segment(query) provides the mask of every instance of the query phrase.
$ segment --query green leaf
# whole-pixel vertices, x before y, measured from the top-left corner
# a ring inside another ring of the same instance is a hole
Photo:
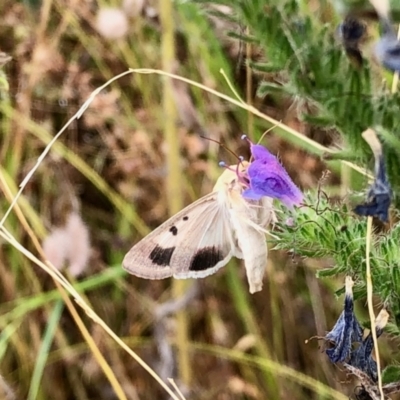
[[[280,67],[272,63],[250,62],[247,63],[251,68],[257,71],[262,72],[269,73],[278,72],[280,71]]]
[[[276,94],[276,93],[280,94],[285,92],[285,89],[280,85],[269,82],[261,82],[258,88],[256,95],[259,97],[263,97],[269,94]]]
[[[333,268],[328,268],[320,270],[319,269],[316,273],[317,278],[324,278],[328,277],[335,276],[338,274],[338,268],[337,268],[331,267]]]
[[[306,114],[302,114],[301,116],[303,121],[320,127],[328,127],[333,125],[333,122],[330,116],[316,115]]]
[[[382,372],[382,380],[383,384],[386,384],[400,381],[400,366],[398,365],[388,365]]]

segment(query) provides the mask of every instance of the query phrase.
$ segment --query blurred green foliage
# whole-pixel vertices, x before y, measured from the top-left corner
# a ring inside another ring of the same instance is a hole
[[[291,252],[295,256],[317,258],[326,258],[331,260],[329,268],[319,270],[317,275],[322,278],[332,277],[341,274],[351,275],[356,283],[354,290],[355,298],[364,298],[366,294],[365,274],[366,234],[366,220],[353,215],[347,204],[330,202],[322,191],[318,194],[307,194],[304,206],[299,207],[293,220],[279,222],[277,233],[280,240],[275,243],[275,249],[284,249]],[[400,224],[396,223],[389,232],[375,232],[373,245],[371,251],[371,271],[374,284],[374,291],[391,310],[398,326],[400,326],[400,248],[398,244],[400,240]],[[341,294],[343,290],[338,290],[337,295]]]
[[[360,133],[369,127],[379,126],[386,131],[384,149],[385,158],[390,181],[395,193],[400,190],[400,161],[398,148],[389,144],[399,140],[400,121],[397,116],[400,105],[400,94],[389,92],[380,69],[371,60],[365,59],[361,68],[355,67],[345,55],[342,47],[335,37],[336,26],[331,23],[325,23],[314,15],[306,12],[299,1],[293,0],[277,1],[256,0],[252,1],[233,0],[228,2],[235,10],[236,23],[248,26],[251,33],[241,35],[239,39],[255,44],[264,50],[265,61],[250,64],[254,71],[263,74],[269,73],[266,80],[260,83],[258,90],[258,96],[290,96],[294,101],[309,105],[308,110],[301,112],[303,120],[323,129],[338,131],[342,140],[342,149],[334,158],[350,160],[363,166],[372,159],[371,150],[362,138]],[[276,75],[271,83],[271,73]]]
[[[330,0],[330,1],[337,12],[342,15],[346,15],[350,13],[354,15],[370,14],[374,12],[373,6],[371,4],[369,0]],[[393,16],[396,22],[399,22],[400,14],[400,0],[390,0],[390,4]]]
[[[365,58],[361,66],[356,67],[346,58],[342,47],[335,37],[336,24],[323,22],[322,13],[317,17],[306,10],[299,1],[232,0],[228,3],[233,7],[237,24],[242,24],[249,27],[249,34],[242,34],[239,39],[255,44],[263,49],[265,59],[249,65],[257,72],[267,77],[258,87],[259,96],[286,96],[309,105],[306,112],[302,112],[302,119],[325,130],[332,129],[339,133],[343,148],[333,157],[352,161],[365,167],[373,158],[369,147],[360,134],[369,127],[375,127],[383,143],[387,170],[395,195],[400,190],[400,159],[399,155],[400,121],[398,117],[400,102],[400,93],[391,93],[384,79],[384,72],[373,60]],[[356,293],[359,298],[366,295],[365,280],[365,251],[366,221],[351,214],[351,207],[342,202],[333,206],[324,196],[309,194],[305,206],[299,209],[295,217],[295,225],[280,223],[280,239],[275,248],[289,250],[303,257],[332,258],[332,267],[319,271],[318,276],[323,277],[351,274],[357,281]],[[389,231],[375,234],[371,260],[374,286],[374,291],[390,308],[398,325],[400,324],[400,224],[395,224]],[[398,195],[394,205],[399,206]]]
[[[320,270],[320,277],[339,277],[316,282],[309,267],[294,266],[283,252],[272,252],[264,291],[250,298],[242,269],[233,264],[201,282],[202,296],[188,309],[191,325],[190,347],[197,350],[192,360],[196,398],[215,399],[218,395],[241,399],[275,397],[299,399],[346,398],[330,388],[343,389],[333,370],[316,347],[304,346],[304,340],[318,329],[321,333],[337,317],[339,305],[331,301],[331,289],[342,283],[342,274],[350,273],[357,279],[356,296],[365,295],[365,221],[350,214],[351,206],[334,205],[321,195],[308,194],[307,204],[294,215],[294,224],[279,222],[275,246],[306,258],[322,257],[332,261],[332,268]],[[112,84],[56,144],[24,192],[20,205],[39,239],[63,217],[65,197],[75,196],[80,204],[82,217],[90,228],[94,256],[85,276],[73,285],[87,295],[93,307],[120,336],[154,365],[158,364],[155,307],[172,297],[168,282],[151,282],[125,276],[119,264],[124,252],[147,231],[166,218],[164,184],[165,162],[164,118],[160,106],[160,77],[135,75]],[[235,75],[236,54],[225,41],[227,35],[254,44],[260,54],[248,63],[261,81],[257,93],[279,108],[281,99],[291,99],[308,125],[322,132],[337,131],[343,141],[340,156],[366,166],[373,156],[359,134],[368,126],[375,125],[384,143],[390,179],[395,190],[399,187],[397,151],[400,138],[396,135],[398,95],[389,94],[378,67],[374,72],[368,59],[359,70],[350,63],[335,37],[336,15],[311,12],[306,1],[231,0],[224,3],[233,8],[233,15],[212,10],[219,19],[225,18],[234,29],[224,32],[207,18],[207,13],[192,2],[177,2],[174,17],[178,44],[177,73],[226,93],[227,87],[220,68],[242,89],[243,79]],[[0,10],[13,16],[0,28],[3,50],[15,57],[0,76],[2,95],[2,166],[14,192],[46,144],[94,88],[127,68],[160,68],[160,28],[153,9],[129,21],[128,36],[117,41],[108,40],[95,31],[97,7],[86,1],[67,9],[62,1],[21,0],[1,3]],[[61,312],[58,292],[51,291],[53,283],[19,253],[4,245],[2,260],[0,343],[1,372],[23,397],[29,392],[43,400],[57,393],[62,398],[112,398],[110,387],[69,315]],[[197,89],[187,87],[187,93],[202,127],[230,147],[243,149],[238,132],[245,123],[247,114]],[[200,147],[196,129],[179,122],[186,202],[209,190],[215,177],[212,165],[219,155]],[[376,233],[373,252],[373,276],[376,293],[389,305],[399,323],[398,228],[396,224],[390,233]],[[87,324],[131,398],[161,398],[160,389],[140,366],[118,349],[89,319]],[[6,221],[15,236],[23,243],[31,246],[14,214]],[[235,348],[235,356],[220,359],[215,355],[220,348]],[[10,205],[4,198],[0,204],[4,211]],[[256,357],[261,367],[252,366],[251,359]],[[392,324],[390,332],[398,333],[398,327]],[[263,130],[265,122],[253,121]],[[296,166],[302,174],[302,158]],[[201,349],[207,345],[211,354]]]

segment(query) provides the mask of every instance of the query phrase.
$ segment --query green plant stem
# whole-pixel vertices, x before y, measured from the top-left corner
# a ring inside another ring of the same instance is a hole
[[[182,179],[180,167],[180,150],[178,134],[176,128],[176,124],[177,112],[173,92],[172,79],[168,77],[164,77],[163,82],[163,114],[165,138],[167,145],[167,167],[168,173],[166,185],[169,213],[174,214],[178,212],[182,207],[182,189],[181,185]],[[160,15],[162,30],[162,65],[164,70],[172,73],[175,61],[175,33],[173,17],[173,4],[172,0],[160,0]],[[180,378],[185,385],[189,386],[191,379],[191,371],[188,344],[188,323],[186,310],[182,310],[177,313],[178,372]],[[173,280],[172,286],[172,290],[174,298],[178,298],[182,297],[187,289],[187,282],[180,280]]]
[[[59,300],[55,303],[52,314],[50,316],[43,339],[37,357],[33,373],[32,375],[30,388],[27,399],[29,400],[33,400],[37,398],[39,392],[41,379],[43,374],[50,349],[53,342],[57,327],[60,321],[61,316],[64,308],[64,304],[62,300]]]

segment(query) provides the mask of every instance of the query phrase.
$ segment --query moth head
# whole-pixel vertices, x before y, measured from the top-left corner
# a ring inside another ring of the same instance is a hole
[[[218,191],[236,187],[238,184],[242,188],[248,187],[247,171],[249,164],[247,161],[241,161],[239,164],[235,165],[226,166],[224,171],[218,179],[212,191]]]

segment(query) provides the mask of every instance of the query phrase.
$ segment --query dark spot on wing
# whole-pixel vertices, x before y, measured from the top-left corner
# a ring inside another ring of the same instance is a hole
[[[152,251],[150,254],[149,258],[151,259],[153,263],[158,265],[161,266],[168,266],[170,263],[171,258],[173,253],[175,249],[175,247],[165,248],[163,248],[157,245]]]
[[[184,216],[183,219],[185,221],[186,221],[190,218],[188,216]]]
[[[174,236],[176,236],[178,232],[178,230],[176,226],[172,226],[169,230]]]
[[[191,263],[189,269],[192,271],[201,271],[209,269],[214,267],[219,262],[224,259],[221,251],[215,247],[205,247],[197,252],[195,256],[192,258]]]

